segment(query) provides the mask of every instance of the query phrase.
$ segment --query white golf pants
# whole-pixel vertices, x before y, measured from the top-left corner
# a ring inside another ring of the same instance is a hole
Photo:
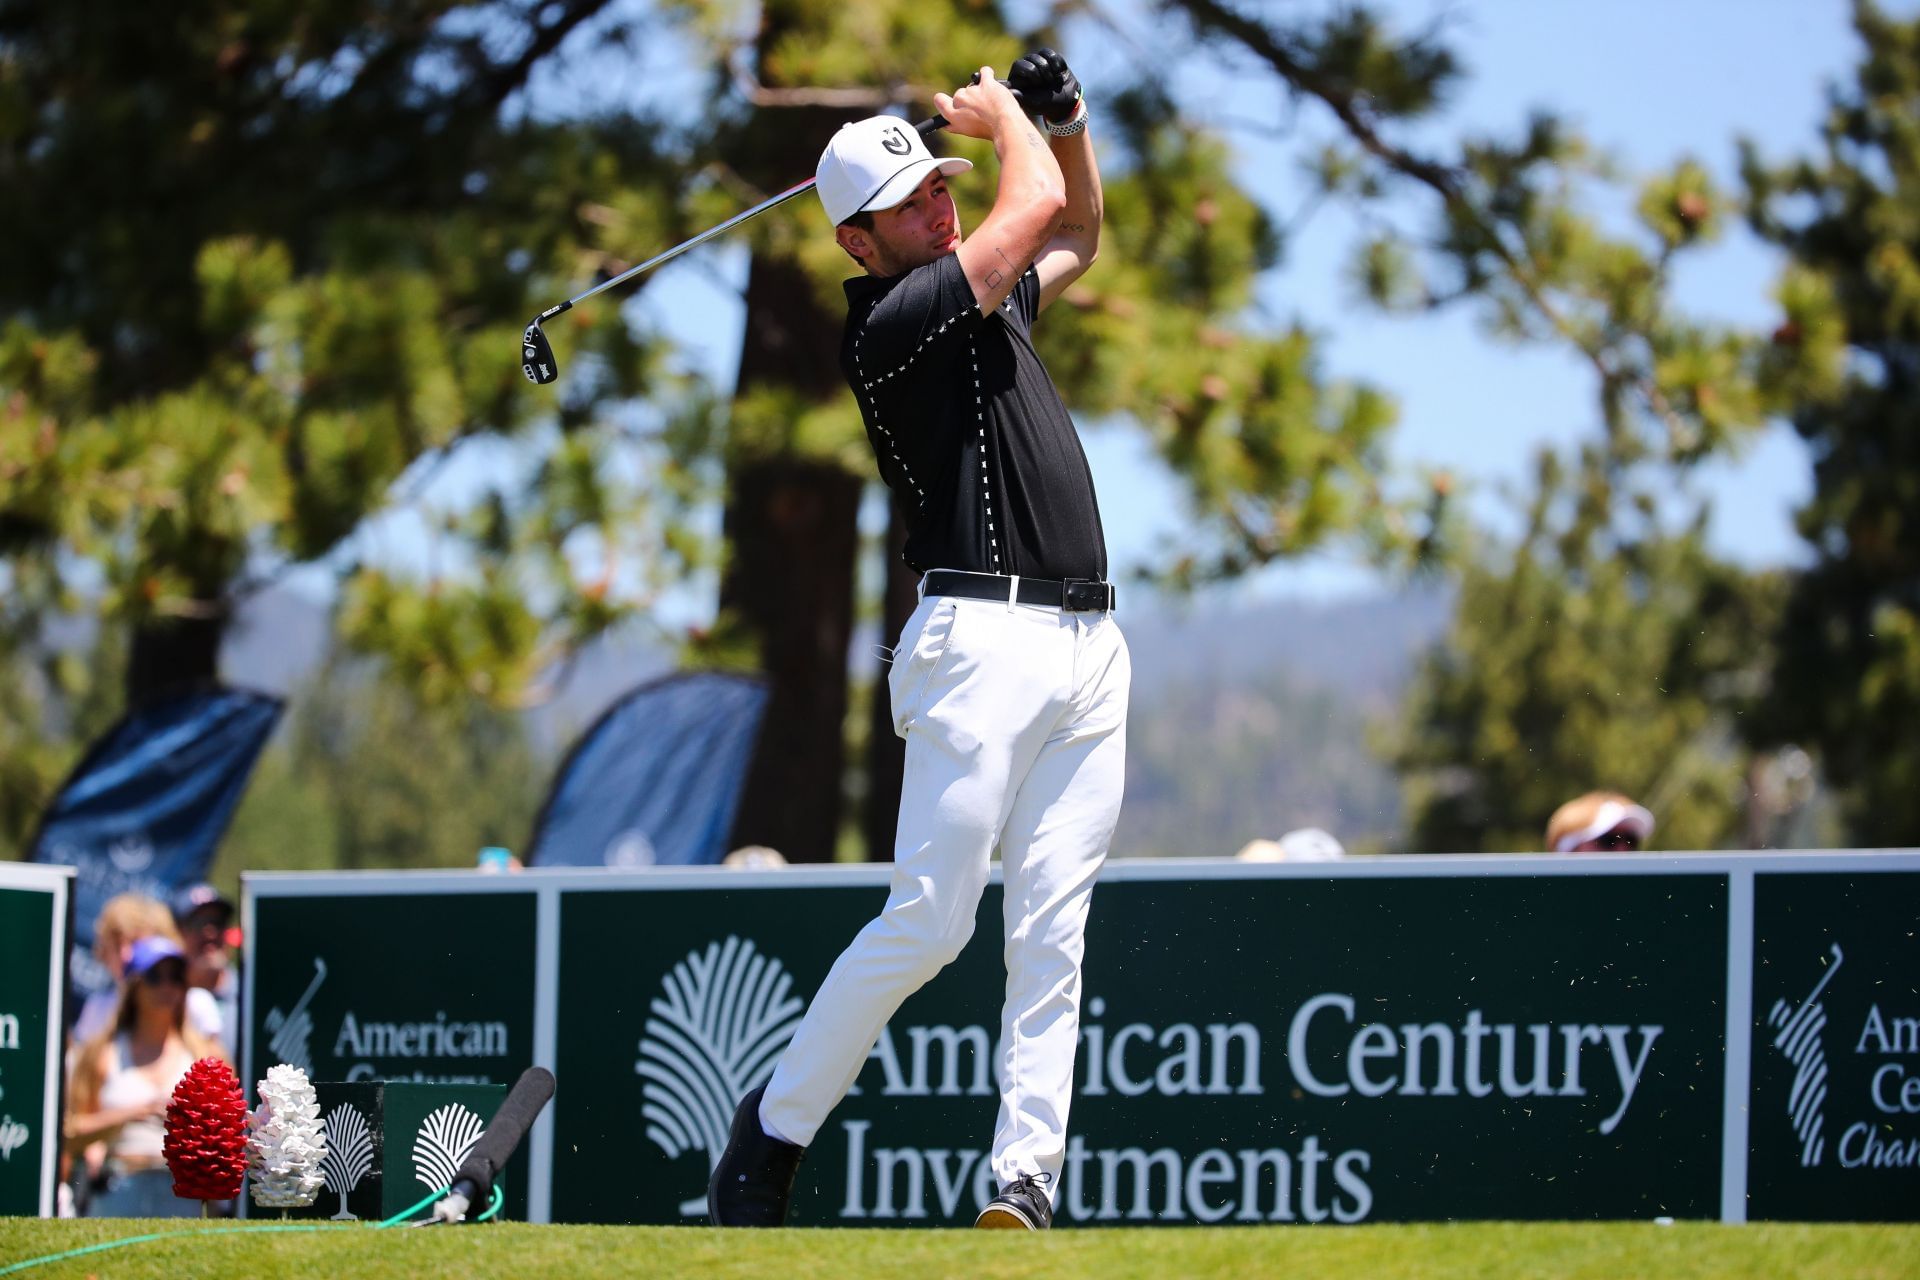
[[[1084,929],[1094,883],[1117,821],[1122,795],[1131,660],[1112,615],[948,597],[925,597],[904,628],[889,678],[895,728],[907,741],[891,891],[883,912],[861,931],[833,965],[767,1087],[760,1113],[765,1129],[806,1146],[852,1085],[882,1029],[903,1001],[959,954],[969,939],[996,845],[1003,860],[1006,986],[997,1067],[1002,1096],[990,1160],[999,1185],[1044,1170],[1057,1188],[1063,1163],[1079,1026]]]

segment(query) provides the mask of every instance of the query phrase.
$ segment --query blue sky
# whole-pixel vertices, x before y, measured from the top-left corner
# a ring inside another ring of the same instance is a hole
[[[1859,53],[1842,0],[1613,0],[1605,5],[1538,0],[1440,4],[1407,0],[1384,7],[1409,28],[1440,17],[1469,74],[1428,136],[1486,133],[1511,136],[1532,110],[1545,107],[1570,120],[1632,175],[1646,175],[1691,155],[1735,189],[1735,137],[1745,134],[1775,156],[1811,148],[1829,84],[1846,75]],[[1403,465],[1445,467],[1465,481],[1476,513],[1498,521],[1501,486],[1522,480],[1538,445],[1575,442],[1595,429],[1592,375],[1563,351],[1496,342],[1463,310],[1414,318],[1378,314],[1359,302],[1344,273],[1356,226],[1345,210],[1330,205],[1313,216],[1259,292],[1264,311],[1276,322],[1299,318],[1322,335],[1329,372],[1382,384],[1398,398],[1403,416],[1391,450]],[[1693,486],[1714,502],[1713,542],[1721,553],[1753,565],[1789,562],[1801,554],[1789,514],[1809,491],[1807,453],[1788,427],[1764,431],[1737,459],[1703,468]],[[1136,433],[1121,427],[1090,427],[1082,431],[1101,496],[1116,575],[1148,562],[1181,521],[1179,491]],[[744,275],[744,253],[735,245],[669,271],[636,299],[636,311],[684,342],[692,360],[729,383],[740,337],[741,306],[730,290]],[[1692,315],[1753,325],[1768,323],[1777,257],[1737,225],[1677,276],[1677,300]],[[1266,78],[1222,85],[1206,66],[1190,61],[1174,77],[1203,118],[1276,120],[1280,97]],[[1289,146],[1234,132],[1240,179],[1278,211],[1297,209],[1303,198]],[[1373,576],[1356,565],[1321,559],[1270,569],[1239,589],[1259,594],[1341,595],[1378,588]],[[1130,55],[1111,33],[1090,25],[1068,32],[1078,41],[1064,51],[1083,76],[1098,128],[1099,95]],[[1326,115],[1309,104],[1297,118],[1308,130],[1328,131]]]
[[[1546,0],[1374,0],[1407,30],[1439,20],[1467,70],[1452,101],[1415,139],[1436,151],[1461,134],[1512,136],[1533,110],[1547,108],[1572,122],[1629,176],[1645,176],[1691,156],[1737,191],[1735,138],[1745,134],[1776,158],[1812,149],[1829,84],[1846,77],[1860,53],[1844,0],[1610,0],[1605,5]],[[1596,430],[1592,374],[1557,347],[1519,347],[1485,336],[1469,309],[1418,317],[1382,315],[1359,300],[1345,273],[1357,226],[1345,208],[1326,205],[1308,221],[1258,291],[1265,322],[1301,321],[1320,335],[1328,373],[1375,382],[1396,396],[1402,415],[1390,449],[1396,466],[1445,468],[1456,476],[1475,516],[1497,528],[1510,510],[1502,489],[1523,481],[1541,444],[1573,445]],[[1790,515],[1810,490],[1808,454],[1788,426],[1777,424],[1755,437],[1738,457],[1701,468],[1688,487],[1712,502],[1714,549],[1751,566],[1790,563],[1802,554]],[[628,304],[629,319],[673,336],[688,363],[730,387],[740,347],[746,251],[723,239],[665,267]],[[1083,437],[1101,497],[1115,579],[1152,564],[1184,522],[1180,490],[1136,430],[1083,423]],[[567,113],[643,101],[699,103],[707,85],[671,39],[642,39],[631,55],[560,61],[533,90],[533,110]],[[1674,283],[1681,308],[1704,319],[1770,325],[1778,257],[1734,222],[1718,245],[1687,257]],[[1284,104],[1271,75],[1223,79],[1207,60],[1177,59],[1169,79],[1197,118],[1222,123],[1281,120]],[[1084,21],[1068,27],[1062,48],[1086,84],[1097,141],[1102,86],[1115,84],[1140,47],[1178,47],[1150,28],[1139,0],[1104,0],[1108,9],[1134,4],[1129,36]],[[1376,592],[1389,585],[1363,566],[1330,555],[1275,566],[1221,591],[1224,596],[1334,598]],[[1300,142],[1231,128],[1240,180],[1283,216],[1300,207],[1306,193],[1293,169]],[[457,504],[531,464],[525,445],[465,453],[432,488],[434,505]],[[378,558],[417,562],[432,537],[416,511],[398,511],[368,524],[361,548]],[[696,579],[663,603],[664,620],[695,621],[712,613],[716,584]],[[991,173],[956,192],[976,223],[991,195]],[[1291,120],[1314,137],[1335,136],[1328,114],[1306,103]],[[870,533],[885,525],[877,491],[863,518]],[[1417,229],[1426,206],[1414,197],[1399,224]],[[795,177],[805,176],[811,157],[799,157]],[[633,246],[635,258],[666,246]],[[1920,0],[1888,6],[1911,13]]]

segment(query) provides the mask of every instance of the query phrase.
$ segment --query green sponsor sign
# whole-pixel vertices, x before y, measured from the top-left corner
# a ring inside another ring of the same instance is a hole
[[[288,1211],[290,1216],[336,1220],[382,1221],[400,1213],[450,1182],[508,1091],[505,1085],[319,1082],[315,1086],[328,1152],[321,1168],[326,1181],[314,1205]],[[525,1218],[526,1154],[524,1147],[495,1185],[503,1194],[502,1217]],[[254,1207],[254,1212],[272,1216],[277,1210]]]
[[[1920,1217],[1912,1156],[1920,1105],[1915,894],[1920,855],[1908,853],[1377,859],[1298,867],[1201,861],[1109,865],[1089,926],[1070,1143],[1056,1200],[1056,1225],[1303,1223],[1468,1219]],[[887,867],[785,870],[249,877],[246,896],[258,969],[249,1015],[259,1072],[305,1033],[322,1079],[455,1079],[498,1027],[508,1051],[484,1062],[492,1083],[535,1061],[554,1070],[559,1090],[528,1142],[527,1213],[531,1221],[703,1222],[705,1185],[740,1094],[764,1081],[835,957],[886,900]],[[809,1151],[797,1188],[796,1224],[932,1226],[968,1223],[993,1190],[987,1155],[999,1100],[994,1065],[1004,981],[998,884],[992,885],[963,956],[899,1009]],[[1803,1039],[1784,1034],[1822,1020],[1821,1159],[1807,1164]],[[453,1035],[460,1052],[420,1055]]]
[[[283,1062],[305,1068],[326,1103],[332,1084],[509,1086],[534,1059],[534,954],[536,899],[532,892],[457,892],[435,879],[429,892],[341,893],[351,877],[322,879],[336,892],[262,896],[248,883],[245,1081],[250,1094],[271,1065]],[[388,1143],[392,1138],[396,1101],[433,1094],[389,1089],[380,1091]],[[507,1212],[522,1219],[526,1212],[525,1151]],[[381,1183],[400,1194],[416,1185],[410,1175]],[[376,1114],[364,1114],[370,1131],[381,1133]],[[490,1119],[492,1104],[477,1114]]]
[[[302,1066],[315,1081],[410,1081],[426,1083],[508,1084],[532,1061],[534,896],[494,893],[270,898],[255,902],[253,927],[265,942],[256,948],[250,978],[249,1084],[275,1062]]]
[[[1072,1136],[1055,1210],[1060,1223],[1348,1222],[1463,1217],[1547,1218],[1706,1217],[1718,1213],[1724,992],[1696,978],[1725,964],[1725,877],[1674,876],[1657,883],[1629,877],[1126,881],[1101,886],[1091,924]],[[758,1041],[741,1029],[786,1027],[846,941],[884,900],[884,888],[568,894],[562,910],[558,1129],[553,1189],[555,1217],[652,1222],[699,1220],[707,1172]],[[967,953],[898,1012],[802,1166],[796,1223],[967,1225],[993,1191],[985,1157],[999,1096],[992,1070],[1001,999],[998,890],[990,891]],[[575,977],[624,966],[632,986],[574,1014]]]
[[[61,1015],[71,908],[72,869],[0,864],[0,1216],[53,1214],[61,1098]]]
[[[1754,1103],[1750,1114],[1749,1215],[1758,1218],[1911,1221],[1920,1207],[1920,873],[1898,874],[1763,874],[1755,876],[1751,1064]]]

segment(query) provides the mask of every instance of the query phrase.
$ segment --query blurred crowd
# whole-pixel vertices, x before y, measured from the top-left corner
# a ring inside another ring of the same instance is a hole
[[[1653,813],[1624,794],[1605,790],[1589,792],[1563,804],[1549,817],[1545,831],[1543,849],[1551,854],[1641,852],[1656,827]],[[1319,862],[1338,860],[1348,855],[1338,838],[1320,828],[1300,828],[1275,839],[1255,839],[1243,847],[1236,856],[1242,861]]]
[[[113,987],[90,994],[75,1014],[67,1036],[67,1083],[59,1213],[63,1216],[164,1217],[198,1212],[196,1202],[175,1197],[162,1153],[165,1109],[179,1080],[196,1060],[212,1056],[232,1063],[238,1017],[238,977],[232,960],[240,940],[232,902],[211,885],[199,884],[182,891],[170,904],[132,892],[109,899],[95,920],[94,955],[114,978]]]

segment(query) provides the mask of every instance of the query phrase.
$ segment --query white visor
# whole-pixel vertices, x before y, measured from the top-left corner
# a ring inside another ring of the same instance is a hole
[[[1651,834],[1656,823],[1650,811],[1637,804],[1624,805],[1616,801],[1607,801],[1600,806],[1591,822],[1585,826],[1561,836],[1553,851],[1562,853],[1574,851],[1583,843],[1616,830],[1624,830],[1644,842]]]

